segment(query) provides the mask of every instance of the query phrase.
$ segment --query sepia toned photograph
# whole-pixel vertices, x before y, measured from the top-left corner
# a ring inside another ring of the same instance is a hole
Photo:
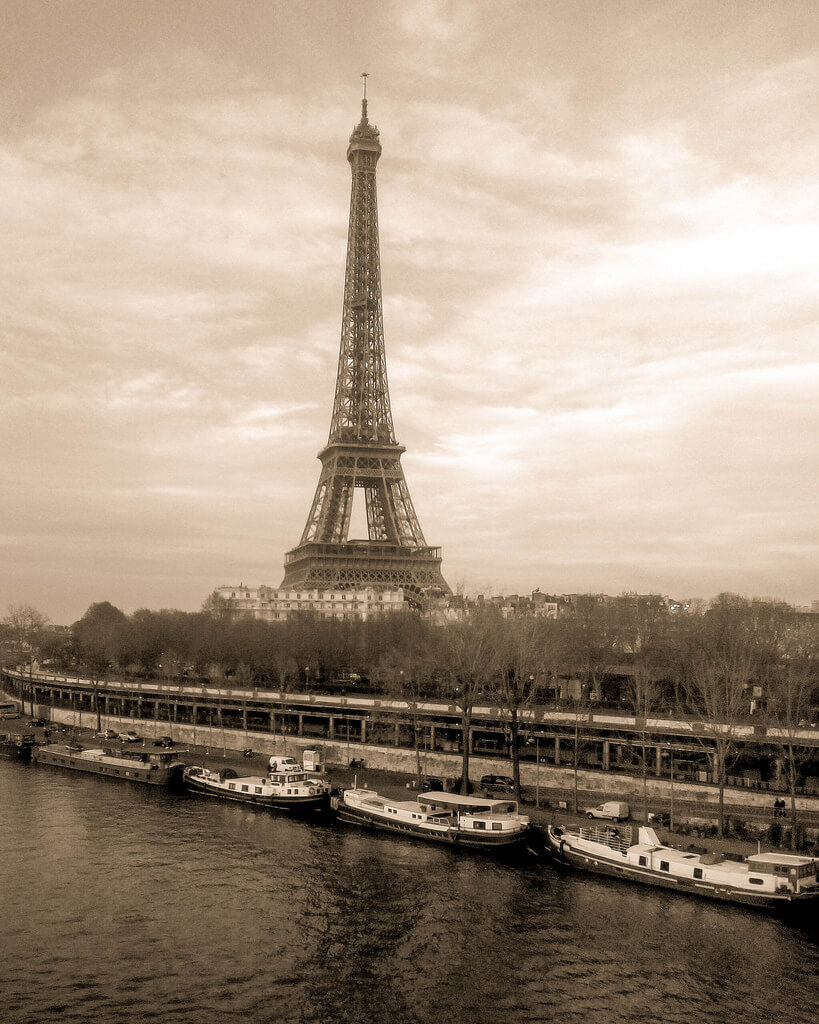
[[[819,985],[819,4],[802,0],[7,0],[0,11],[0,469],[0,1019],[5,1024],[547,1024],[814,1024]]]

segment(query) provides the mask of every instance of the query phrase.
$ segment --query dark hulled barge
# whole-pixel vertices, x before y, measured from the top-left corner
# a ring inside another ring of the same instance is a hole
[[[169,786],[179,782],[184,765],[173,751],[147,751],[115,750],[111,748],[85,748],[79,745],[53,746],[46,745],[36,747],[32,758],[36,763],[55,766],[130,781],[159,786]]]
[[[304,770],[294,759],[274,756],[270,760],[270,767],[267,776],[250,776],[240,777],[236,771],[230,768],[212,770],[202,766],[190,766],[184,769],[183,778],[185,788],[190,792],[215,798],[251,804],[271,809],[325,810],[329,804],[330,785],[325,779],[314,777]]]
[[[487,851],[507,851],[526,845],[530,827],[528,817],[519,814],[515,800],[470,797],[440,792],[423,793],[411,801],[392,801],[371,790],[354,788],[345,790],[332,798],[331,805],[342,822],[400,834],[414,838]]]
[[[31,734],[10,734],[2,733],[0,736],[0,757],[4,757],[19,760],[28,761],[31,757],[35,742],[35,737]]]

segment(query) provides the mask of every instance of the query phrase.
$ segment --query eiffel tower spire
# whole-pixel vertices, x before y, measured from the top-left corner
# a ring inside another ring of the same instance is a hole
[[[378,129],[368,121],[365,74],[361,118],[350,136],[347,158],[351,166],[352,183],[341,337],[336,387],[328,441],[318,456],[323,468],[299,546],[286,554],[283,587],[356,587],[370,584],[386,588],[401,587],[418,592],[428,588],[450,591],[440,572],[441,549],[427,547],[399,461],[405,449],[396,441],[391,412],[386,367],[382,306],[375,167],[382,152]],[[355,487],[364,490],[369,540],[348,540]]]

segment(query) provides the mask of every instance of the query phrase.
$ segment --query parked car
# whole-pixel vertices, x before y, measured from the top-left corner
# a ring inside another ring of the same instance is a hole
[[[29,726],[35,728],[43,727],[47,724],[44,719],[38,718],[34,718],[30,721]]]
[[[500,775],[486,775],[481,778],[479,787],[487,793],[493,792],[495,793],[514,794],[514,781],[512,777]]]
[[[157,738],[154,742],[154,746],[159,747],[169,748],[174,746],[174,741],[172,737],[165,735]]]
[[[441,791],[445,791],[445,784],[443,779],[436,777],[425,777],[422,781],[421,792]]]
[[[589,819],[605,819],[617,821],[624,821],[628,819],[630,815],[629,807],[627,803],[615,801],[607,801],[596,807],[587,809],[584,812]]]
[[[111,729],[107,729],[102,731],[95,734],[95,738],[99,739],[108,740],[113,740],[118,738],[119,734],[115,731]]]
[[[118,733],[119,740],[126,743],[141,743],[141,738],[133,730]]]

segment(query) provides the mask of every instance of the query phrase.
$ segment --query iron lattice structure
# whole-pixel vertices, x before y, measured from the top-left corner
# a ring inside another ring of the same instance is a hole
[[[281,586],[344,588],[370,584],[385,588],[401,587],[418,593],[430,588],[450,592],[441,572],[441,549],[427,546],[399,462],[405,448],[396,442],[389,399],[383,325],[375,166],[381,153],[378,129],[369,123],[365,95],[361,119],[351,135],[347,155],[353,172],[340,351],[333,411],[328,442],[318,456],[323,467],[300,544],[285,555],[285,574]],[[355,487],[364,490],[368,540],[348,540]]]

